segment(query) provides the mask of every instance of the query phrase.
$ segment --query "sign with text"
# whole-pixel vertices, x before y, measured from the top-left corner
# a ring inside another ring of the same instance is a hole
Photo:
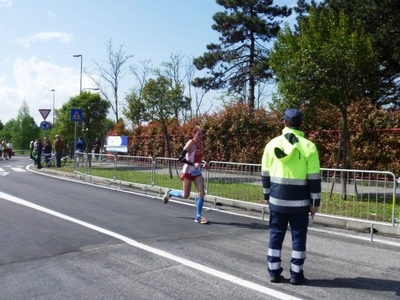
[[[108,136],[107,139],[106,151],[111,152],[127,153],[128,151],[128,137],[126,136]]]

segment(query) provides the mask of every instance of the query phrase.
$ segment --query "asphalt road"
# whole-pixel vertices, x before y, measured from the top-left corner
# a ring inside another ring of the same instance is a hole
[[[325,227],[315,224],[310,225],[305,273],[308,280],[301,286],[289,285],[289,273],[291,249],[289,232],[286,238],[283,251],[284,282],[277,284],[269,283],[266,260],[269,230],[266,222],[244,216],[209,210],[204,214],[210,221],[210,225],[201,225],[193,222],[195,210],[194,204],[172,201],[165,206],[160,198],[109,189],[30,171],[27,166],[31,164],[29,158],[16,156],[10,161],[0,161],[0,299],[164,299],[363,299],[400,299],[400,240],[386,237],[375,238],[374,242],[369,242],[369,235]]]

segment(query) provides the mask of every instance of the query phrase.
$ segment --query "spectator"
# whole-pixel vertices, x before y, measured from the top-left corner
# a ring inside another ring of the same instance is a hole
[[[45,162],[46,166],[49,167],[51,166],[52,150],[52,145],[50,141],[46,136],[44,139],[45,140],[44,143],[43,150]]]
[[[95,157],[96,161],[98,161],[101,145],[101,143],[99,139],[97,138],[96,137],[94,144],[94,149]]]
[[[56,155],[56,167],[61,167],[62,152],[63,152],[64,147],[64,143],[62,139],[61,139],[59,135],[56,135],[56,139],[54,144],[54,148]]]
[[[0,159],[3,160],[4,160],[3,155],[3,139],[0,139]]]
[[[29,149],[30,147],[30,158],[31,160],[35,160],[34,155],[33,157],[33,153],[35,148],[35,142],[33,139],[30,143]]]
[[[8,156],[10,160],[13,155],[13,145],[11,141],[8,141],[7,145],[8,149]]]
[[[76,144],[77,163],[77,165],[78,167],[81,162],[83,165],[83,156],[86,150],[86,144],[83,138],[84,137],[79,137],[79,139]]]
[[[41,161],[41,157],[43,150],[43,144],[40,138],[36,139],[35,145],[36,161],[37,169],[41,169],[42,168]]]
[[[0,140],[0,144],[2,145],[2,157],[1,155],[2,160],[8,160],[8,149],[7,144],[4,137]]]

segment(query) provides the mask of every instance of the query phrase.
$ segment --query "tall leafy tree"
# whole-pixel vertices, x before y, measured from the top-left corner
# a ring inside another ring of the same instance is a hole
[[[91,147],[96,137],[102,137],[107,129],[105,124],[107,124],[107,116],[110,106],[110,102],[104,99],[97,93],[91,93],[87,91],[84,91],[77,96],[70,98],[68,102],[63,105],[61,109],[58,110],[57,131],[64,139],[69,153],[73,153],[74,151],[75,125],[77,130],[77,136],[83,136],[87,143],[87,150],[91,152]],[[71,109],[83,109],[83,122],[79,122],[75,124],[75,122],[71,120]]]
[[[371,94],[372,102],[381,106],[389,105],[393,106],[397,109],[400,109],[400,63],[400,1],[394,0],[354,0],[350,1],[346,0],[326,0],[319,4],[319,9],[332,9],[337,12],[342,11],[349,17],[349,22],[354,29],[361,24],[366,32],[372,36],[373,47],[377,53],[377,57],[379,62],[379,72],[375,81],[376,85]]]
[[[341,157],[342,161],[340,165],[344,168],[348,168],[348,107],[354,101],[365,96],[373,85],[373,80],[378,68],[376,57],[372,45],[372,39],[360,29],[355,29],[349,23],[348,17],[343,13],[338,14],[332,10],[326,10],[320,11],[312,9],[309,20],[300,22],[300,34],[295,33],[287,26],[279,35],[271,52],[270,63],[278,78],[278,91],[284,100],[285,106],[296,106],[317,107],[325,101],[338,108],[342,115],[342,145],[343,153]]]
[[[203,56],[194,59],[194,64],[198,70],[207,69],[207,77],[195,78],[193,82],[194,86],[212,90],[226,89],[231,93],[237,94],[243,101],[247,101],[249,108],[254,109],[257,82],[267,82],[272,76],[268,63],[269,52],[267,46],[276,36],[280,29],[281,18],[287,17],[291,14],[291,10],[285,6],[280,7],[273,4],[273,0],[216,0],[218,4],[224,7],[226,11],[216,13],[213,17],[215,24],[211,27],[220,33],[219,44],[214,43],[207,45],[208,52],[204,53]]]
[[[169,61],[164,62],[161,64],[161,68],[154,68],[149,65],[149,62],[143,62],[141,65],[130,68],[132,72],[135,76],[139,84],[126,98],[128,105],[123,111],[125,116],[132,121],[134,125],[140,125],[144,120],[145,122],[147,108],[145,106],[142,95],[144,88],[151,78],[166,79],[169,83],[169,89],[183,92],[182,93],[182,99],[178,100],[174,100],[169,104],[169,108],[173,110],[173,117],[176,121],[183,120],[185,121],[191,118],[191,106],[192,100],[190,90],[188,96],[184,95],[186,86],[185,83],[192,74],[190,72],[186,67],[184,57],[178,54],[172,54]]]
[[[35,122],[34,118],[30,116],[29,106],[24,100],[18,112],[17,118],[9,120],[4,126],[2,134],[7,140],[11,140],[15,149],[29,149],[30,141],[40,137],[40,129]]]
[[[184,86],[176,83],[172,79],[161,75],[154,79],[149,79],[140,92],[132,92],[132,94],[127,97],[128,104],[128,108],[126,112],[126,116],[135,116],[145,122],[156,122],[160,124],[166,141],[167,141],[167,152],[169,157],[171,157],[172,152],[168,130],[169,125],[177,121],[176,116],[176,111],[177,107],[187,110],[190,109],[190,99],[184,96]]]

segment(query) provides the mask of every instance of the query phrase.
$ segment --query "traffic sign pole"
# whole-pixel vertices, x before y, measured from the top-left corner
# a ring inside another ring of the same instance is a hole
[[[72,110],[71,108],[71,121],[73,121],[75,122],[74,139],[74,147],[73,151],[74,155],[74,169],[76,169],[76,161],[75,156],[77,140],[77,122],[83,122],[83,110],[81,109],[77,109],[73,108]]]
[[[74,147],[73,151],[74,155],[74,171],[76,168],[76,159],[75,154],[76,150],[77,138],[77,122],[75,122],[74,138]]]

